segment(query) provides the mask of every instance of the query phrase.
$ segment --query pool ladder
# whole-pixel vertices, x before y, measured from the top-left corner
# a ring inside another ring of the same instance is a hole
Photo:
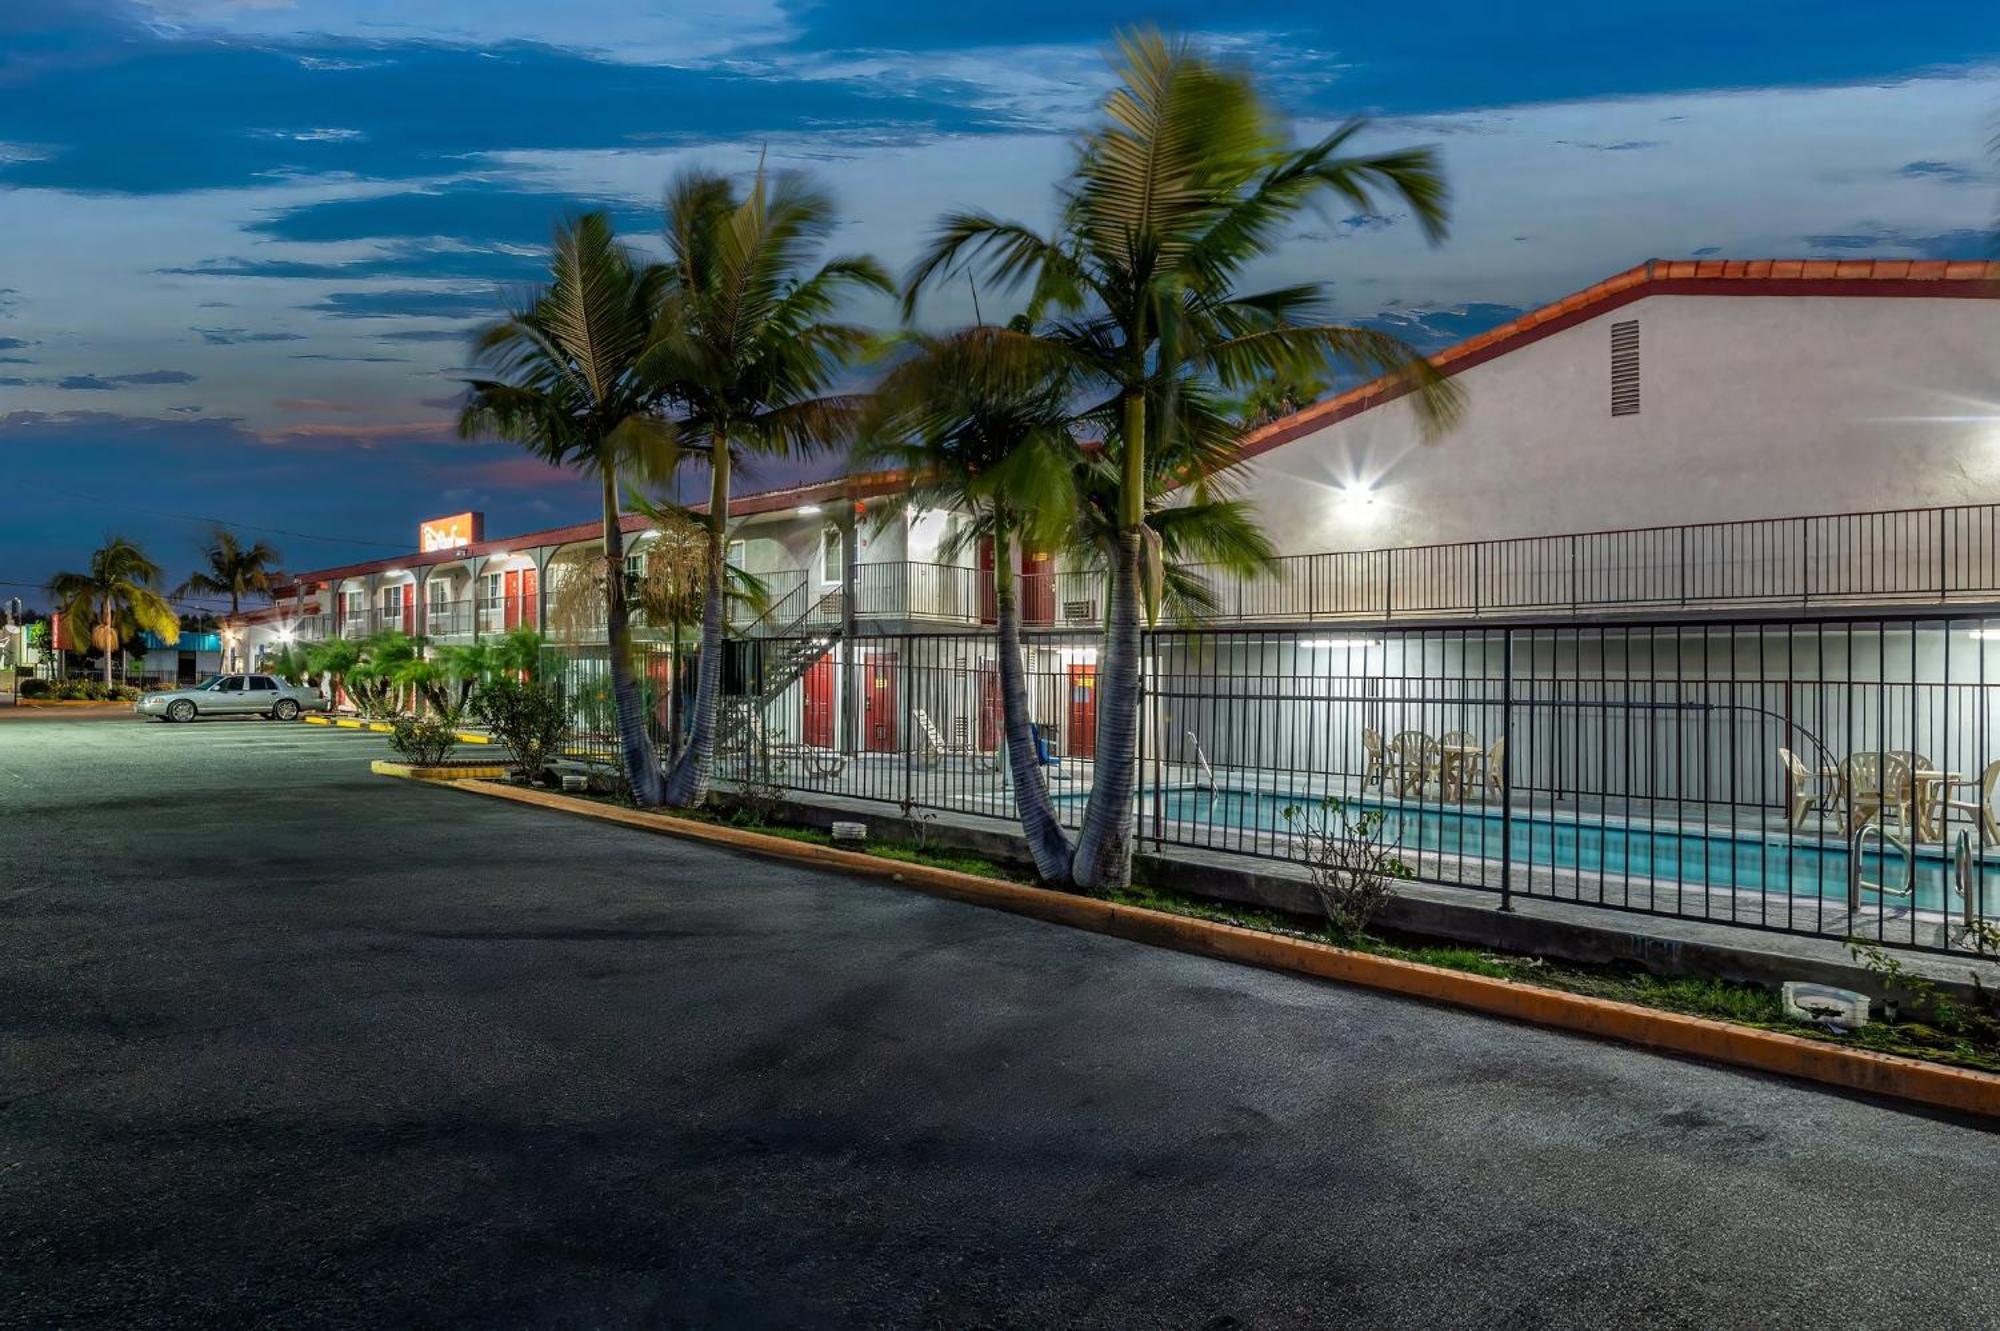
[[[1858,914],[1862,908],[1862,892],[1873,891],[1884,896],[1914,897],[1915,858],[1907,841],[1888,832],[1880,822],[1871,820],[1863,825],[1851,839],[1848,866],[1848,911],[1850,915]],[[1864,844],[1872,832],[1885,852],[1892,845],[1904,855],[1907,867],[1904,884],[1900,887],[1892,887],[1864,879],[1860,871]]]
[[[1191,729],[1184,732],[1186,740],[1193,746],[1199,768],[1202,774],[1202,783],[1211,794],[1217,793],[1217,784],[1213,769],[1195,733]]]

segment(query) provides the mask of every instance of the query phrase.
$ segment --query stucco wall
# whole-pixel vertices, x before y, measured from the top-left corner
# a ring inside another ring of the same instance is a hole
[[[1392,402],[1276,448],[1246,464],[1247,489],[1284,554],[1693,522],[2000,500],[2000,300],[1884,297],[1651,296],[1500,356],[1457,376],[1467,407],[1458,429],[1434,444],[1423,444],[1408,404]],[[1640,322],[1642,410],[1637,416],[1611,417],[1609,409],[1609,326],[1632,318]]]

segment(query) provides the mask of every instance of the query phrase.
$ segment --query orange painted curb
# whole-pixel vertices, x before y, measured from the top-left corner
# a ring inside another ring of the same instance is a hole
[[[1812,1040],[1807,1038],[1431,966],[1235,926],[747,831],[570,798],[550,792],[472,780],[451,783],[453,788],[652,832],[895,881],[949,898],[1157,946],[1412,996],[1517,1020],[1972,1114],[2000,1117],[2000,1076]]]

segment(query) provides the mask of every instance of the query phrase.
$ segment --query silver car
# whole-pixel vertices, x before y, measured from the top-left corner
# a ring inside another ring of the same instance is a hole
[[[296,719],[302,712],[327,710],[326,700],[312,687],[291,684],[274,676],[259,674],[230,674],[211,677],[190,688],[147,694],[133,706],[137,714],[178,722],[192,721],[199,716],[255,714],[286,721]]]

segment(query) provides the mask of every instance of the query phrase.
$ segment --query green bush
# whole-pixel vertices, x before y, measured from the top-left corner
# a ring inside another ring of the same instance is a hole
[[[115,684],[107,686],[99,679],[79,677],[60,681],[32,678],[20,680],[19,693],[25,699],[39,698],[64,701],[136,701],[141,695],[141,690],[127,685]]]
[[[435,766],[444,762],[450,755],[456,743],[456,735],[452,723],[440,717],[402,715],[395,718],[390,745],[416,766]]]
[[[538,780],[569,737],[571,725],[569,709],[558,690],[546,684],[501,676],[488,681],[474,696],[472,704],[479,717],[509,749],[523,774],[530,780]]]

